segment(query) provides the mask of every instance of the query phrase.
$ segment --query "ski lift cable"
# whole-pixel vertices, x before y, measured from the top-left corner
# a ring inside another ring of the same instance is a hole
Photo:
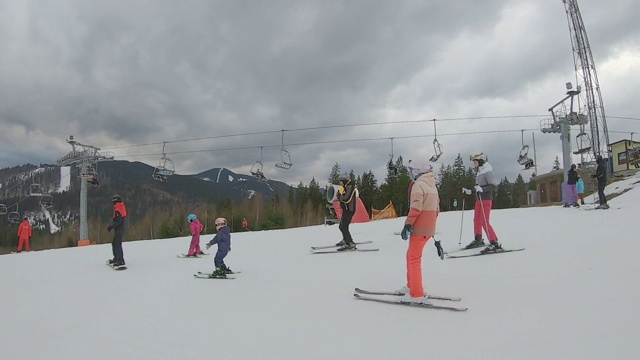
[[[177,151],[171,152],[168,154],[175,155],[207,152],[230,151],[256,149],[261,147],[268,148],[276,148],[281,147],[281,144],[274,144],[270,145],[250,146],[209,149],[191,150]],[[294,146],[316,145],[353,142],[362,142],[388,140],[388,136],[383,138],[346,139],[342,140],[332,140],[297,143],[292,143],[288,144],[289,147]],[[512,129],[510,130],[495,130],[485,131],[467,132],[449,133],[441,134],[440,136],[478,135],[517,132],[522,131],[519,129]],[[120,158],[128,158],[148,156],[157,156],[159,153],[144,153],[142,154],[119,155]],[[427,138],[433,135],[409,135],[407,136],[397,136],[393,139],[404,139]],[[525,129],[525,131],[535,131],[540,129],[534,128],[529,129]]]
[[[417,120],[405,120],[390,122],[384,121],[365,123],[342,124],[299,128],[280,130],[273,130],[254,132],[221,135],[193,138],[172,140],[165,143],[171,143],[188,142],[223,138],[249,136],[271,134],[283,131],[302,131],[321,130],[339,128],[367,126],[392,125],[418,123],[422,123],[436,120],[434,119],[419,119]],[[481,120],[497,120],[519,118],[543,117],[546,115],[507,115],[505,116],[493,116],[471,117],[449,118],[444,118],[436,119],[439,121],[458,121]],[[154,142],[150,143],[136,144],[117,146],[104,148],[101,150],[108,150],[158,145],[165,142]]]

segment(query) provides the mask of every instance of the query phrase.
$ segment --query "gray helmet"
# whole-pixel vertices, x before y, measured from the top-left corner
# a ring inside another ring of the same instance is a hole
[[[121,195],[117,194],[114,194],[112,198],[112,202],[115,203],[122,202],[122,198]]]

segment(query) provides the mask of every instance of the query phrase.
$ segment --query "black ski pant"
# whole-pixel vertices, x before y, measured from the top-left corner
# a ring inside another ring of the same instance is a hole
[[[606,181],[600,181],[599,179],[598,184],[598,189],[599,201],[600,205],[607,204],[607,202],[606,197],[604,193],[604,189],[606,185]]]
[[[339,227],[340,230],[342,234],[345,244],[352,244],[353,240],[351,235],[349,231],[349,226],[355,213],[356,212],[347,211],[343,211],[340,222]]]
[[[114,236],[112,242],[112,250],[115,262],[119,262],[124,263],[122,244],[123,240],[123,234],[114,234]]]

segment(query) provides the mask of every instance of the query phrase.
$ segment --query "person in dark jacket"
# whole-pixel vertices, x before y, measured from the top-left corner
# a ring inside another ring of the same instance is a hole
[[[112,196],[112,200],[114,211],[111,224],[107,227],[107,231],[114,230],[114,234],[112,244],[113,259],[109,260],[109,264],[115,268],[125,266],[122,246],[123,238],[126,228],[126,220],[127,214],[125,205],[122,199],[121,195],[116,194]]]
[[[339,185],[337,199],[340,203],[342,214],[340,219],[339,228],[344,239],[336,245],[341,246],[337,251],[352,251],[357,249],[349,230],[349,226],[356,211],[356,195],[357,191],[349,176],[343,175],[339,179]]]
[[[214,258],[215,271],[209,276],[213,278],[225,278],[227,273],[228,274],[232,273],[231,269],[226,266],[224,262],[224,259],[231,250],[231,242],[230,229],[227,225],[227,222],[225,218],[216,218],[215,223],[217,233],[213,239],[206,244],[206,249],[209,249],[213,245],[218,244],[218,249]]]
[[[564,207],[569,207],[573,206],[575,207],[579,207],[578,202],[577,187],[578,175],[576,169],[576,165],[572,164],[567,174],[567,191],[568,193],[566,197]]]
[[[597,179],[599,200],[600,205],[595,209],[609,209],[609,204],[608,206],[606,196],[604,193],[604,189],[606,185],[607,181],[606,166],[605,162],[601,155],[597,155],[596,158],[597,167],[596,174],[592,175],[592,179],[593,178]]]

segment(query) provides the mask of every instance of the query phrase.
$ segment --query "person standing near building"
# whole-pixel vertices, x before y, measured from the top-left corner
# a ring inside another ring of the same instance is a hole
[[[572,164],[567,174],[567,191],[568,193],[566,197],[566,202],[563,207],[569,207],[573,206],[575,207],[579,207],[577,200],[578,200],[577,184],[578,180],[578,175],[576,169],[576,165]]]
[[[592,175],[592,179],[593,178],[597,179],[598,192],[600,205],[595,209],[609,209],[609,204],[608,206],[606,196],[604,193],[604,189],[606,186],[607,181],[606,166],[604,160],[601,155],[597,155],[596,158],[597,167],[596,174]]]
[[[580,201],[580,205],[585,205],[584,199],[585,195],[584,193],[585,189],[584,181],[583,181],[582,177],[578,176],[578,179],[576,185],[576,189],[578,194],[578,198]]]
[[[18,234],[19,242],[17,251],[18,253],[22,252],[23,246],[28,253],[30,250],[30,246],[29,241],[32,236],[32,227],[27,217],[24,217],[23,222],[19,225],[18,230]]]
[[[476,184],[472,190],[464,188],[462,190],[463,194],[470,195],[475,191],[476,199],[474,213],[474,240],[465,249],[469,249],[483,246],[482,231],[484,230],[488,237],[490,244],[480,252],[486,253],[489,252],[497,252],[502,250],[501,244],[498,241],[497,236],[490,222],[490,213],[492,208],[493,194],[497,189],[497,185],[494,179],[491,165],[487,161],[486,154],[480,153],[469,156],[477,172],[476,177]]]
[[[115,194],[112,198],[113,208],[114,210],[111,224],[107,227],[107,231],[115,230],[112,242],[112,247],[113,259],[109,260],[108,264],[114,268],[124,267],[125,265],[122,246],[123,238],[126,228],[126,220],[127,214],[125,205],[120,194]]]

